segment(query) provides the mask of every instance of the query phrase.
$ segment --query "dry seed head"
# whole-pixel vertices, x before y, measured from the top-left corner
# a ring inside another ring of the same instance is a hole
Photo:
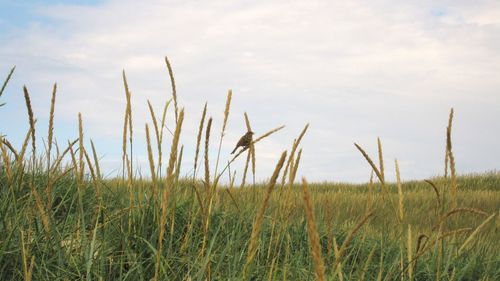
[[[35,139],[36,139],[34,114],[33,113],[31,102],[27,87],[23,86],[24,95],[27,109],[28,111],[29,122],[31,130],[32,147],[33,157],[33,161],[35,161],[36,149]]]
[[[249,147],[249,157],[251,157],[252,165],[252,172],[254,184],[255,184],[255,174],[256,166],[255,147],[253,143],[254,142],[250,142]],[[252,132],[249,119],[247,113],[245,112],[244,114],[246,126],[248,132]],[[248,165],[248,159],[247,157],[247,161],[245,169],[247,169]],[[246,170],[245,173],[246,175]]]
[[[376,166],[372,160],[368,155],[358,144],[354,143],[354,144],[358,150],[359,150],[370,165],[382,184],[384,184],[384,179],[381,174],[379,170]]]
[[[96,171],[97,176],[100,181],[102,178],[102,176],[100,168],[99,161],[95,147],[93,142],[92,139],[90,141],[93,155]]]
[[[19,154],[18,153],[12,145],[7,139],[3,138],[2,137],[2,142],[14,155],[15,159],[18,159]]]
[[[200,122],[197,137],[197,141],[195,153],[194,169],[193,176],[193,181],[196,176],[196,175],[198,160],[199,151],[201,140],[204,124],[205,119],[207,110],[207,103],[205,103],[205,104]]]
[[[165,56],[165,60],[169,74],[170,79],[171,83],[173,100],[174,102],[175,113],[176,123],[178,120],[178,108],[177,101],[176,86],[172,68],[167,56]]]
[[[0,96],[2,95],[6,87],[6,86],[11,78],[12,75],[15,70],[16,66],[14,66],[10,71],[0,90]]]
[[[52,94],[50,112],[49,119],[48,138],[48,151],[47,155],[48,161],[48,170],[50,167],[50,162],[52,143],[53,138],[54,118],[55,104],[57,88],[57,83],[55,83],[53,87],[53,91]]]
[[[205,152],[204,156],[205,172],[205,185],[207,189],[210,187],[210,180],[209,161],[209,155],[208,157],[209,149],[209,144],[210,134],[212,122],[212,118],[210,117],[208,121],[206,130],[205,139]]]
[[[254,140],[253,143],[254,144],[258,142],[272,134],[284,128],[286,126],[280,126],[280,127],[273,129]]]
[[[291,152],[288,160],[286,166],[286,170],[289,169],[292,171],[293,171],[293,160],[295,156],[296,149],[297,149],[299,145],[309,126],[309,124],[306,124],[306,125],[301,132],[299,136],[296,140],[294,140]],[[286,176],[286,172],[285,172],[282,179],[282,183],[284,184],[284,177]]]
[[[438,206],[439,209],[441,206],[441,201],[439,191],[436,185],[430,180],[425,180],[425,182],[427,182],[433,189],[436,195]]]
[[[154,128],[155,132],[155,137],[156,137],[158,153],[161,154],[160,135],[160,134],[156,117],[154,111],[154,110],[149,100],[147,102]]]
[[[220,134],[224,135],[224,132],[226,127],[229,114],[230,110],[231,101],[232,97],[232,90],[229,90],[228,93],[226,103],[225,105],[224,118],[222,130],[222,133]]]
[[[173,178],[172,178],[175,166],[175,163],[177,159],[177,152],[180,136],[182,126],[184,117],[184,109],[181,109],[177,122],[176,126],[170,154],[169,163],[167,170],[167,180],[166,184],[167,184],[166,188],[170,188],[173,180]]]
[[[295,164],[293,166],[294,169],[293,170],[290,175],[291,175],[290,182],[290,187],[292,187],[294,183],[295,177],[296,179],[296,174],[298,170],[298,167],[300,162],[302,151],[302,149],[300,149],[298,153],[297,159],[295,160]]]
[[[377,138],[378,149],[379,163],[380,171],[379,169],[382,178],[382,182],[385,183],[384,167],[383,154],[382,149],[382,145],[380,139],[381,138]],[[384,185],[383,183],[382,185]]]
[[[156,173],[153,156],[151,145],[149,129],[148,124],[146,124],[145,127],[146,134],[147,146],[148,158],[150,167],[151,175],[153,183],[153,188],[157,189],[156,188],[156,182],[157,184],[156,177]]]
[[[87,162],[88,167],[95,186],[97,186],[97,178],[89,156],[86,150],[87,149],[83,149],[85,158]]]

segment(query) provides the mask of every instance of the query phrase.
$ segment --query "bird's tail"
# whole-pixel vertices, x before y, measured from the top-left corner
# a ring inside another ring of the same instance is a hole
[[[233,151],[232,150],[231,154],[234,154],[236,151],[238,147],[235,147]]]

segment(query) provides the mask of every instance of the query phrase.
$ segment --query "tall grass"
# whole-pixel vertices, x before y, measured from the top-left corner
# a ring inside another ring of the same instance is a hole
[[[59,147],[55,132],[56,85],[53,89],[49,117],[48,144],[44,150],[36,147],[37,124],[27,87],[23,88],[28,115],[27,122],[29,126],[22,144],[16,148],[0,133],[0,280],[328,280],[497,280],[500,273],[498,217],[500,174],[496,172],[476,175],[457,175],[451,140],[452,110],[446,132],[445,175],[422,181],[402,181],[398,162],[394,161],[396,173],[395,183],[386,178],[381,140],[377,138],[378,150],[377,164],[361,146],[355,144],[379,181],[359,185],[336,183],[295,183],[302,154],[301,140],[305,137],[309,124],[302,129],[288,151],[276,156],[277,165],[269,180],[254,184],[255,188],[233,188],[235,180],[241,173],[231,170],[231,163],[244,160],[255,178],[258,153],[256,147],[285,127],[281,125],[254,139],[248,148],[231,157],[221,153],[227,144],[224,137],[229,120],[232,92],[228,92],[215,164],[209,161],[213,117],[207,117],[207,103],[202,111],[196,142],[193,174],[180,179],[183,148],[181,139],[182,127],[187,127],[184,109],[179,106],[172,65],[165,57],[172,88],[172,98],[166,101],[160,118],[156,117],[152,103],[147,102],[152,123],[145,124],[147,154],[151,176],[148,180],[137,176],[133,167],[134,143],[131,94],[124,71],[125,105],[122,145],[123,175],[117,178],[103,178],[96,147],[91,139],[85,135],[83,117],[78,113],[78,139],[69,141]],[[163,131],[168,121],[174,124],[167,167],[162,168]],[[202,158],[204,172],[197,176],[198,158]],[[172,120],[167,118],[170,100],[174,102]],[[229,176],[228,187],[219,183],[222,176]],[[250,120],[245,112],[245,126],[250,130]],[[247,151],[246,159],[239,158]]]

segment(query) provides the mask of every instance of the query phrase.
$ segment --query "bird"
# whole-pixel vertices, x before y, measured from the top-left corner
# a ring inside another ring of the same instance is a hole
[[[245,135],[243,135],[237,143],[235,148],[234,149],[231,153],[232,154],[234,154],[239,147],[243,147],[245,150],[250,145],[252,141],[252,137],[254,133],[252,131],[248,131]]]

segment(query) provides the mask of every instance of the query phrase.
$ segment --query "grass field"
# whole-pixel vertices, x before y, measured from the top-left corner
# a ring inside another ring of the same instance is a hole
[[[453,113],[450,114],[446,146],[443,150],[446,161],[445,175],[425,181],[385,181],[383,155],[380,140],[377,157],[372,159],[362,148],[357,148],[374,170],[372,180],[368,184],[312,183],[295,178],[300,162],[301,140],[307,132],[307,125],[288,150],[283,153],[268,181],[254,186],[236,184],[232,173],[228,185],[219,184],[220,176],[227,177],[231,168],[219,163],[208,163],[208,153],[219,155],[221,150],[208,152],[209,143],[222,143],[231,103],[231,91],[228,95],[222,133],[211,132],[211,119],[206,119],[206,110],[201,114],[194,171],[200,172],[190,177],[180,178],[183,149],[179,142],[185,112],[178,107],[172,68],[166,59],[172,83],[173,97],[159,116],[150,107],[151,121],[146,127],[151,176],[146,179],[137,177],[131,164],[133,140],[132,113],[128,85],[123,74],[127,103],[124,116],[123,140],[123,177],[103,178],[98,159],[99,154],[83,131],[83,119],[80,114],[80,137],[66,145],[54,146],[55,138],[52,132],[55,113],[56,86],[53,93],[48,136],[36,130],[28,89],[24,89],[30,128],[21,147],[16,148],[5,138],[1,137],[0,194],[0,280],[335,280],[498,280],[500,276],[499,216],[500,196],[500,172],[456,176],[451,137]],[[253,177],[255,170],[255,143],[280,129],[256,137],[251,145],[233,158],[247,163],[244,174]],[[176,128],[172,135],[163,134],[166,110],[174,110]],[[43,149],[36,147],[36,139],[42,136],[48,143]]]

